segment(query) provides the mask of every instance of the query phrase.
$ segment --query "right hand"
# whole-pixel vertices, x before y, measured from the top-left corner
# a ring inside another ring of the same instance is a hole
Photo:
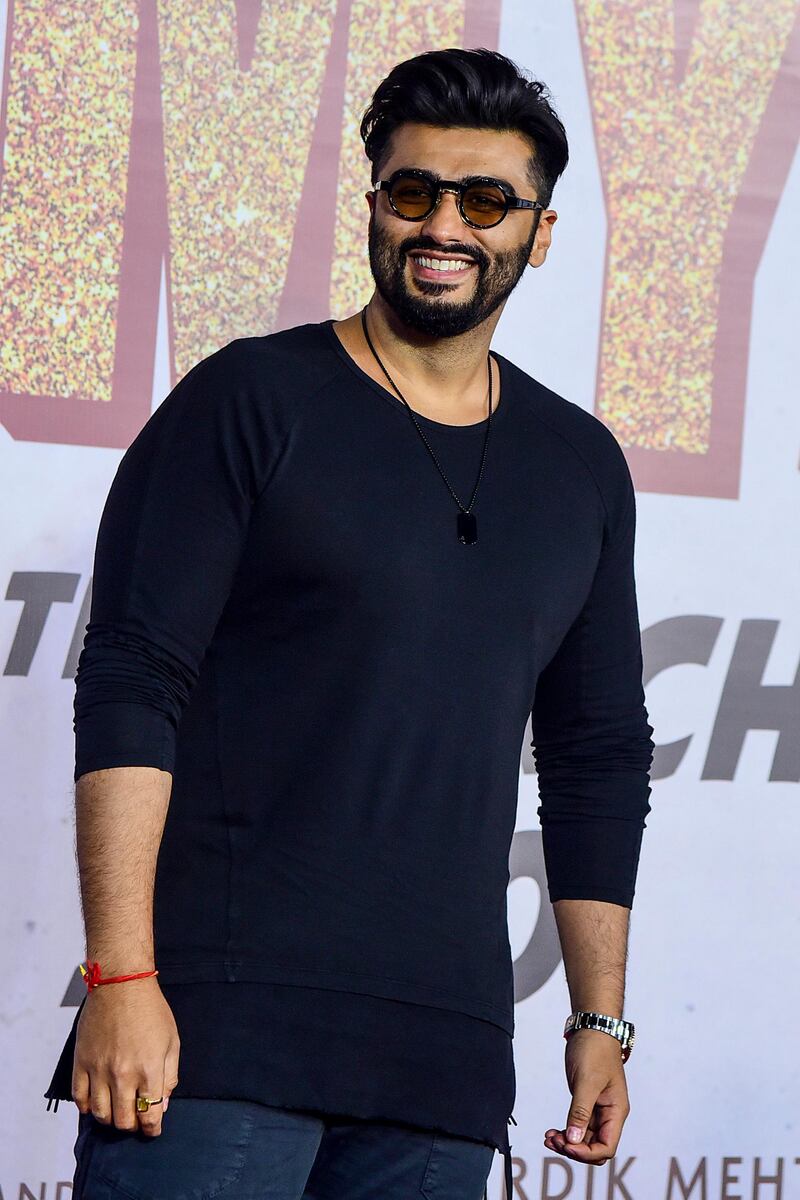
[[[173,1014],[154,976],[143,979],[96,987],[88,994],[77,1025],[72,1082],[72,1097],[81,1113],[91,1113],[100,1122],[125,1130],[141,1129],[148,1136],[160,1136],[162,1119],[170,1093],[177,1084],[180,1041]],[[136,1111],[136,1093],[156,1098],[163,1096],[165,1101],[142,1113]]]

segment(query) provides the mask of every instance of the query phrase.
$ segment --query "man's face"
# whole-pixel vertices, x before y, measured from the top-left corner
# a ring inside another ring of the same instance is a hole
[[[370,208],[368,239],[370,263],[377,289],[390,308],[410,327],[440,337],[455,337],[481,324],[505,301],[521,277],[529,260],[535,266],[544,260],[555,213],[511,208],[499,225],[483,230],[467,225],[460,216],[454,193],[442,193],[435,211],[424,220],[412,222],[399,217],[390,206],[387,192],[366,193]],[[514,132],[466,128],[440,128],[408,122],[395,130],[388,157],[379,170],[384,180],[400,167],[428,169],[443,179],[459,180],[468,176],[490,176],[510,182],[519,198],[536,199],[525,171],[532,147],[522,136]],[[459,258],[470,262],[466,269],[437,278],[433,270],[420,265],[426,251],[434,258]],[[536,218],[550,217],[537,228]]]

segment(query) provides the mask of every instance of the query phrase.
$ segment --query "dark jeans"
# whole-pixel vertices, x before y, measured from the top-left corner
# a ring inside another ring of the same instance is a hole
[[[495,1149],[485,1143],[387,1123],[345,1119],[282,1109],[248,1101],[172,1097],[163,1121],[161,1135],[154,1138],[98,1122],[92,1115],[79,1113],[72,1200],[111,1200],[122,1197],[139,1200],[329,1200],[482,1200]]]

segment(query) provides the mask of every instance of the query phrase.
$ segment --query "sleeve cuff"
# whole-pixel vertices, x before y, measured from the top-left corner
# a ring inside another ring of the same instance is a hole
[[[75,762],[74,781],[87,772],[118,766],[152,766],[170,773],[174,772],[176,732],[169,718],[147,705],[130,702],[110,702],[90,707],[75,725]]]

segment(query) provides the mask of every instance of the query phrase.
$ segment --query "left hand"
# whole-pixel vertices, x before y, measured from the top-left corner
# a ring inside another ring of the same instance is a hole
[[[626,1081],[619,1040],[602,1031],[582,1029],[571,1035],[566,1041],[565,1068],[572,1099],[565,1129],[547,1129],[543,1142],[547,1148],[576,1161],[594,1165],[602,1165],[615,1155],[624,1123],[630,1111]],[[567,1140],[567,1130],[575,1126],[579,1132],[578,1141]]]

